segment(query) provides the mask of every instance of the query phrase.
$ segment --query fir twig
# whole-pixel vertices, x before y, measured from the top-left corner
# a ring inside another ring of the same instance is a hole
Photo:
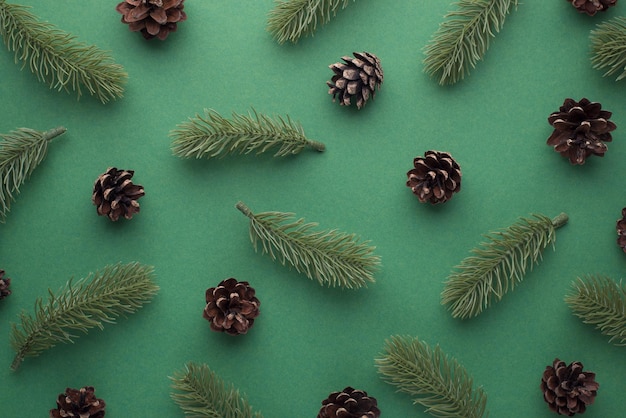
[[[593,68],[607,71],[602,75],[607,76],[618,74],[616,82],[626,77],[626,18],[618,16],[597,25],[595,30],[592,30],[590,35],[592,55],[592,59]]]
[[[41,82],[47,83],[51,89],[73,91],[80,97],[84,88],[104,103],[122,96],[127,75],[122,66],[115,63],[109,53],[94,46],[77,41],[76,37],[61,30],[49,23],[40,21],[29,11],[29,7],[8,3],[4,0],[0,0],[0,33],[9,51],[15,52],[15,62],[20,61],[31,70]]]
[[[324,144],[307,139],[300,124],[292,120],[288,115],[285,119],[279,116],[272,118],[258,113],[253,109],[251,114],[246,115],[233,112],[232,119],[226,119],[215,111],[205,109],[204,116],[198,115],[178,125],[176,129],[169,132],[172,139],[172,148],[174,155],[183,158],[205,158],[222,157],[229,154],[247,154],[254,151],[258,154],[263,153],[272,148],[279,147],[274,156],[281,157],[300,153],[307,146],[324,152]]]
[[[0,222],[4,222],[10,209],[10,204],[19,192],[19,188],[46,156],[49,142],[66,131],[65,127],[58,127],[48,131],[42,132],[27,128],[21,128],[6,134],[0,134],[0,176],[1,180],[0,187]]]
[[[449,305],[453,317],[467,318],[476,316],[491,304],[493,298],[500,300],[509,290],[513,290],[516,284],[522,281],[527,269],[532,267],[540,261],[544,249],[555,242],[556,238],[555,230],[565,224],[569,218],[563,213],[552,220],[542,215],[533,215],[534,219],[522,218],[505,230],[489,234],[485,236],[489,241],[472,250],[473,256],[467,257],[447,279],[442,294],[442,304]]]
[[[603,334],[610,337],[609,341],[617,345],[626,346],[626,286],[620,281],[619,283],[606,276],[586,276],[573,283],[573,291],[566,296],[565,300],[575,315],[582,319],[584,323],[595,325]]]
[[[186,415],[195,418],[263,418],[259,412],[253,412],[246,398],[241,396],[232,384],[228,385],[214,372],[205,364],[199,365],[192,362],[185,365],[185,371],[175,373],[170,379],[173,381],[172,388],[179,392],[171,392],[172,399],[179,405]]]
[[[464,78],[484,55],[489,47],[490,40],[502,27],[513,6],[517,6],[518,0],[460,0],[456,5],[458,9],[447,14],[425,49],[424,71],[431,76],[437,77],[440,85],[453,84]]]
[[[352,289],[363,287],[369,282],[374,282],[373,274],[380,262],[380,258],[373,254],[375,247],[369,245],[369,241],[361,241],[353,234],[342,233],[336,230],[312,231],[318,223],[305,223],[303,218],[294,221],[293,213],[267,212],[255,214],[242,202],[238,202],[236,207],[250,219],[250,237],[256,252],[260,240],[263,250],[274,260],[278,260],[285,266],[287,262],[299,272],[304,273],[309,279],[315,279],[322,285]]]
[[[117,317],[126,313],[132,313],[150,300],[159,289],[153,281],[153,268],[136,263],[108,265],[103,270],[90,275],[73,283],[71,280],[55,294],[50,289],[48,299],[45,303],[40,297],[35,302],[34,317],[24,312],[20,314],[20,325],[12,324],[11,344],[16,354],[11,366],[11,370],[17,370],[25,357],[33,357],[58,344],[73,342],[78,336],[71,331],[80,331],[86,333],[93,327],[103,328],[103,323],[113,323]]]
[[[437,417],[458,418],[479,418],[485,416],[487,396],[481,388],[473,389],[473,381],[466,369],[453,358],[448,357],[437,345],[433,348],[417,338],[394,336],[386,342],[385,352],[376,361],[379,372],[387,383],[397,386],[400,392],[408,393],[415,402],[425,407],[427,412]]]

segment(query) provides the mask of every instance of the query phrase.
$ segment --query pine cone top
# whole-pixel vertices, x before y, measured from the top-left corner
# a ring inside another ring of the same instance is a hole
[[[617,0],[566,0],[569,2],[581,13],[585,13],[591,16],[595,15],[599,11],[605,12],[608,8],[616,5]]]
[[[451,199],[453,194],[461,190],[461,168],[448,152],[427,151],[423,157],[416,157],[414,160],[414,168],[407,172],[408,179],[406,185],[411,188],[413,192],[418,198],[421,203],[428,202],[434,204],[443,203]]]
[[[616,228],[618,236],[617,241],[618,245],[622,248],[625,253],[626,251],[626,208],[622,208],[622,217],[618,220],[616,224]]]
[[[4,270],[0,270],[0,300],[5,298],[11,294],[11,290],[9,288],[11,280],[10,278],[4,278],[5,272]]]
[[[595,373],[591,372],[583,372],[583,364],[579,362],[573,362],[568,366],[562,361],[557,358],[553,362],[552,366],[547,366],[543,374],[540,387],[544,394],[544,399],[548,404],[549,408],[560,415],[572,416],[576,413],[584,413],[587,405],[593,404],[599,385],[595,380]]]
[[[341,58],[346,63],[338,63],[332,64],[328,67],[336,74],[327,83],[329,89],[328,93],[333,95],[333,102],[339,98],[339,104],[347,106],[351,105],[351,98],[355,96],[357,109],[361,109],[371,97],[373,99],[376,91],[383,82],[383,72],[379,58],[373,54],[366,52],[359,53],[353,52],[354,58],[347,56]]]
[[[50,418],[64,418],[68,417],[79,418],[101,418],[105,416],[105,402],[101,399],[96,398],[93,387],[89,386],[78,389],[66,388],[65,393],[59,395],[57,401],[57,409],[50,410]]]
[[[343,391],[331,393],[322,403],[322,407],[319,412],[317,418],[378,418],[380,415],[380,411],[377,406],[377,400],[373,397],[368,396],[366,391],[356,390],[351,387],[346,387]]]
[[[98,215],[107,216],[111,221],[116,221],[122,216],[127,219],[131,219],[134,214],[140,212],[140,207],[137,199],[145,195],[144,190],[142,186],[133,184],[131,180],[134,174],[134,170],[119,170],[115,167],[111,167],[104,173],[97,178],[95,182],[92,197],[92,202],[97,208]]]
[[[117,5],[116,9],[122,16],[121,22],[129,25],[130,31],[140,31],[145,39],[151,39],[156,37],[164,41],[170,33],[176,31],[178,22],[184,21],[187,17],[184,11],[184,0],[125,0]]]
[[[616,129],[616,125],[608,119],[613,113],[601,109],[601,104],[597,102],[592,102],[585,98],[578,102],[568,97],[558,111],[553,113],[549,116],[548,121],[555,129],[547,141],[547,144],[553,146],[555,151],[568,158],[572,164],[583,165],[586,158],[591,155],[596,155],[602,157],[607,150],[607,146],[603,143],[612,141],[612,136],[610,132]]]
[[[234,277],[221,281],[218,286],[207,289],[205,294],[206,304],[203,313],[203,317],[209,321],[211,329],[215,331],[222,332],[232,335],[246,334],[253,325],[255,319],[259,314],[260,301],[256,298],[254,289],[245,281],[239,282]]]

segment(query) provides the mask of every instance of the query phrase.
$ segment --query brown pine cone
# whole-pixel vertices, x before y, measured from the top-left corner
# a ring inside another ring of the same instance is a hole
[[[371,97],[373,99],[376,91],[383,82],[383,72],[379,58],[373,54],[366,52],[359,53],[353,52],[354,58],[347,56],[341,57],[345,64],[340,62],[328,66],[335,74],[330,81],[327,82],[329,89],[328,93],[333,95],[333,102],[338,98],[340,105],[350,106],[352,97],[355,97],[357,109],[361,109]]]
[[[448,152],[431,151],[427,151],[423,157],[416,157],[414,160],[414,168],[407,172],[408,179],[406,184],[418,198],[421,203],[428,202],[434,204],[443,203],[451,199],[453,194],[461,190],[461,168]]]
[[[608,8],[616,5],[617,0],[566,0],[570,3],[581,13],[585,13],[591,16],[595,15],[599,11],[605,12]]]
[[[0,300],[5,298],[11,294],[11,290],[9,288],[11,280],[10,278],[4,278],[5,271],[4,270],[0,270]]]
[[[119,170],[115,167],[111,167],[104,173],[97,178],[95,182],[92,197],[92,202],[97,208],[98,215],[107,216],[111,221],[116,221],[122,216],[127,219],[131,219],[134,214],[140,212],[140,207],[137,199],[145,195],[143,187],[139,185],[134,185],[131,180],[134,174],[134,170]]]
[[[622,208],[622,218],[618,219],[616,224],[616,228],[618,236],[617,241],[618,245],[622,248],[625,253],[626,251],[626,208]]]
[[[558,111],[553,113],[549,116],[548,121],[555,129],[548,139],[547,144],[553,146],[555,151],[568,158],[572,164],[580,165],[584,164],[586,158],[592,155],[603,157],[608,147],[603,143],[612,141],[612,136],[610,132],[616,129],[616,125],[609,119],[613,113],[601,109],[601,104],[597,102],[592,102],[585,98],[578,102],[568,97]]]
[[[116,10],[123,15],[121,19],[123,23],[128,24],[131,31],[140,31],[145,39],[151,39],[156,37],[164,41],[170,33],[176,31],[177,27],[177,23],[186,20],[187,16],[183,10],[184,6],[184,0],[126,0],[116,5]]]
[[[380,415],[380,411],[377,406],[377,400],[373,397],[369,397],[365,391],[356,390],[351,387],[346,387],[343,391],[331,393],[328,398],[322,401],[322,407],[319,412],[317,418],[378,418]]]
[[[65,393],[59,395],[57,401],[57,409],[50,410],[50,418],[64,418],[68,417],[79,418],[101,418],[105,416],[105,402],[101,399],[97,399],[94,393],[94,387],[88,386],[77,390],[77,389],[66,388]]]
[[[205,294],[206,304],[202,316],[210,322],[210,328],[215,331],[222,332],[232,335],[246,334],[253,325],[255,319],[259,314],[260,301],[255,296],[255,290],[245,281],[239,282],[234,277],[221,281],[218,286],[207,289]]]
[[[547,366],[543,374],[540,387],[544,394],[544,400],[547,402],[550,409],[560,415],[572,416],[577,413],[584,413],[587,405],[593,404],[599,385],[595,380],[595,373],[591,372],[583,372],[583,364],[579,362],[573,362],[568,366],[557,358],[553,362],[553,366]]]

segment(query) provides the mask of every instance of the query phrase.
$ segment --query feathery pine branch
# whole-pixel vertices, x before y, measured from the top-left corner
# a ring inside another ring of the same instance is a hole
[[[433,36],[430,42],[425,48],[424,71],[431,76],[436,76],[440,85],[453,84],[464,78],[484,55],[489,47],[490,40],[503,26],[506,18],[513,5],[517,6],[518,0],[460,0],[456,5],[459,9],[446,14],[445,19]]]
[[[20,61],[31,70],[41,82],[48,84],[52,89],[76,92],[79,99],[84,88],[104,103],[122,96],[127,75],[122,66],[115,63],[109,53],[94,46],[77,41],[76,37],[61,30],[49,23],[40,21],[30,12],[28,7],[9,3],[4,0],[0,0],[0,33],[8,49],[15,53],[15,62]]]
[[[489,241],[472,250],[473,256],[467,257],[447,279],[442,294],[442,304],[449,305],[453,317],[467,318],[476,316],[489,306],[494,297],[499,300],[518,283],[522,281],[527,269],[532,267],[540,261],[544,249],[555,242],[556,238],[555,230],[565,224],[569,218],[563,213],[552,220],[542,215],[533,215],[535,219],[521,218],[513,225],[502,231],[492,233],[485,236]]]
[[[173,381],[172,386],[177,392],[171,393],[172,399],[179,405],[186,415],[195,418],[263,418],[259,412],[254,412],[246,399],[239,394],[232,384],[228,385],[214,372],[205,364],[199,365],[192,362],[185,365],[185,370],[177,373],[169,379]]]
[[[574,291],[567,295],[565,300],[575,315],[582,319],[584,323],[595,325],[603,334],[610,337],[609,341],[617,345],[626,346],[626,286],[620,281],[619,283],[606,276],[586,276],[573,283]]]
[[[178,125],[176,129],[169,132],[172,139],[172,148],[174,155],[183,158],[205,158],[222,157],[229,154],[246,154],[254,151],[258,154],[263,153],[272,148],[279,147],[274,156],[280,157],[297,154],[307,146],[324,152],[324,144],[306,138],[302,126],[287,116],[286,120],[279,116],[272,118],[258,113],[253,109],[253,114],[246,115],[234,113],[231,120],[225,118],[213,110],[205,110],[204,116],[198,115]]]
[[[626,18],[619,16],[597,25],[596,29],[592,31],[590,36],[591,40],[592,59],[593,68],[607,71],[602,75],[606,76],[618,74],[616,82],[626,77]]]
[[[383,380],[390,384],[398,387],[399,391],[409,394],[415,402],[427,408],[427,412],[437,417],[458,418],[479,418],[485,415],[487,398],[482,388],[473,389],[473,382],[466,369],[453,358],[448,357],[437,344],[434,349],[417,338],[394,336],[386,342],[385,352],[376,361],[379,373],[383,375]]]
[[[115,323],[115,318],[126,313],[133,313],[156,294],[158,287],[153,281],[153,267],[134,263],[111,265],[74,283],[70,280],[56,295],[50,289],[46,303],[39,297],[35,303],[34,317],[24,312],[20,314],[20,327],[12,323],[11,344],[16,354],[11,366],[11,370],[17,370],[25,357],[34,357],[59,343],[73,342],[78,336],[71,331],[80,331],[86,333],[93,327],[103,328],[103,323]]]
[[[375,247],[369,245],[369,241],[360,241],[355,235],[332,230],[313,232],[318,223],[305,223],[303,218],[294,221],[293,213],[267,212],[255,214],[241,201],[235,206],[250,219],[250,237],[256,252],[259,240],[263,247],[263,252],[268,254],[273,260],[279,260],[284,266],[287,262],[298,271],[311,279],[315,279],[322,285],[352,289],[366,286],[367,282],[374,282],[373,274],[380,262],[380,257],[373,254]]]
[[[21,128],[6,134],[0,134],[0,175],[1,179],[0,188],[0,223],[4,222],[11,203],[19,192],[19,188],[46,156],[49,141],[67,131],[64,127],[59,127],[43,132],[27,128]]]

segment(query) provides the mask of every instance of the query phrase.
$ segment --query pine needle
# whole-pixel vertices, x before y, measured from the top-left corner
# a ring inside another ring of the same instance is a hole
[[[453,317],[466,318],[476,316],[491,304],[493,298],[500,300],[509,290],[513,290],[516,284],[522,281],[527,270],[540,261],[544,249],[549,245],[554,245],[556,238],[555,230],[565,224],[569,218],[563,213],[552,220],[542,215],[533,215],[534,219],[521,218],[515,224],[500,232],[494,232],[485,236],[489,241],[472,250],[473,256],[467,257],[447,279],[442,294],[442,304],[449,305]]]
[[[484,55],[489,47],[490,40],[503,26],[507,15],[510,13],[512,6],[517,6],[518,0],[460,0],[456,5],[459,9],[448,13],[425,49],[424,71],[431,76],[437,77],[440,85],[453,84],[463,79]]]
[[[127,75],[122,66],[115,63],[109,53],[94,46],[77,41],[76,37],[61,30],[49,23],[40,21],[29,11],[29,7],[8,3],[4,0],[0,0],[0,33],[9,51],[15,52],[15,62],[20,61],[31,70],[41,82],[48,84],[52,89],[76,92],[79,99],[84,89],[104,103],[122,96]]]
[[[448,357],[437,345],[433,348],[417,338],[398,336],[392,336],[386,343],[385,351],[376,361],[379,372],[387,383],[398,387],[399,391],[409,394],[413,398],[414,402],[425,407],[427,412],[437,417],[456,418],[479,418],[485,416],[487,396],[481,388],[473,389],[472,379],[464,367],[453,358]]]
[[[15,200],[15,196],[19,193],[19,188],[30,176],[36,167],[42,162],[46,155],[49,141],[67,131],[64,127],[58,127],[45,132],[42,132],[27,128],[21,128],[8,134],[0,134],[0,223],[4,223],[10,208],[10,203]]]
[[[278,260],[284,265],[288,263],[301,273],[312,279],[316,279],[320,285],[326,285],[330,287],[355,288],[365,287],[368,282],[374,282],[373,274],[380,262],[380,258],[372,253],[376,248],[369,245],[369,241],[361,241],[355,235],[332,230],[314,232],[317,223],[305,223],[302,218],[295,220],[292,213],[266,212],[255,214],[241,201],[235,206],[250,219],[250,238],[256,251],[260,240],[263,248],[263,253],[267,253],[273,260]]]
[[[34,357],[60,343],[70,343],[79,337],[71,331],[80,331],[86,333],[93,327],[103,328],[103,323],[115,323],[115,318],[126,313],[133,313],[152,298],[158,289],[153,280],[153,268],[136,263],[108,265],[103,270],[73,283],[71,280],[55,294],[50,289],[48,299],[45,303],[41,298],[36,299],[34,317],[22,311],[19,326],[12,323],[11,344],[16,353],[10,369],[16,371],[26,357]]]
[[[239,394],[232,384],[228,385],[205,364],[199,365],[191,362],[185,365],[185,370],[176,374],[170,378],[173,382],[172,388],[179,392],[171,393],[172,399],[179,405],[186,415],[195,418],[263,418],[259,412],[254,412],[246,399]]]
[[[573,292],[567,295],[565,300],[575,315],[583,319],[583,323],[595,325],[604,335],[610,336],[610,342],[620,346],[626,346],[626,286],[620,281],[619,283],[606,276],[586,276],[573,283]]]
[[[174,155],[183,158],[206,158],[223,157],[230,154],[247,154],[255,151],[258,155],[278,146],[275,157],[282,157],[299,153],[307,146],[324,152],[324,144],[307,139],[301,125],[291,120],[288,115],[285,119],[279,116],[272,118],[258,113],[252,108],[252,114],[244,115],[233,112],[231,120],[225,118],[213,110],[205,109],[204,116],[198,115],[178,125],[176,129],[169,132],[172,139],[172,148]]]
[[[611,76],[619,73],[615,81],[618,81],[626,77],[626,18],[618,16],[597,25],[596,29],[592,31],[590,37],[591,41],[592,59],[593,68],[607,71],[602,75]]]

